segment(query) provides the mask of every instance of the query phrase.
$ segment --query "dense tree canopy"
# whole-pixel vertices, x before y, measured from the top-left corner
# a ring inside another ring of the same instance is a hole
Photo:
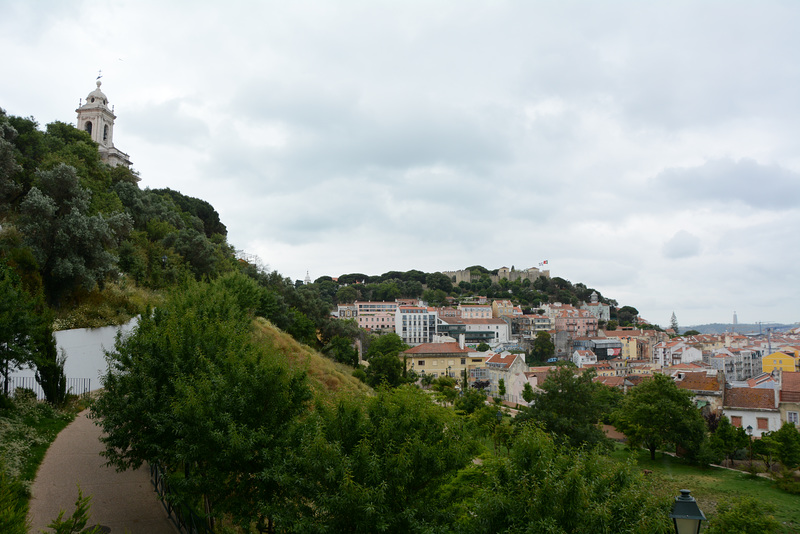
[[[533,398],[531,407],[526,409],[525,415],[521,420],[531,419],[540,422],[544,429],[564,437],[573,446],[592,445],[603,443],[606,437],[598,425],[603,414],[603,405],[598,400],[598,391],[605,385],[593,383],[594,371],[577,372],[573,366],[565,365],[556,367],[550,371]]]
[[[119,468],[137,467],[144,462],[164,465],[169,472],[182,472],[172,485],[181,493],[204,497],[217,512],[224,511],[245,522],[258,518],[264,522],[273,511],[273,502],[282,491],[279,473],[275,473],[274,460],[295,417],[304,411],[310,396],[304,375],[287,370],[282,358],[254,344],[251,337],[255,284],[244,279],[223,279],[210,285],[191,283],[175,293],[159,308],[143,316],[132,335],[118,342],[115,352],[109,355],[109,370],[104,379],[105,392],[92,409],[105,432],[106,458]],[[237,286],[250,285],[250,291],[232,291]],[[261,477],[253,477],[254,473],[270,473]]]
[[[460,473],[458,482],[451,485],[449,495],[455,526],[452,530],[470,533],[503,532],[509,534],[539,532],[562,534],[598,532],[665,534],[673,531],[668,516],[668,504],[655,497],[647,481],[636,466],[618,463],[593,450],[580,452],[557,444],[543,430],[526,424],[511,442],[509,457],[497,456],[482,464],[468,467]]]
[[[282,524],[291,532],[435,532],[447,525],[450,505],[437,490],[458,470],[469,464],[478,448],[463,422],[452,411],[433,404],[427,394],[410,385],[391,390],[380,390],[376,396],[360,401],[344,400],[332,409],[321,408],[308,424],[300,427],[288,461],[296,470],[296,498],[286,504],[281,513]]]
[[[622,402],[614,417],[617,428],[627,436],[632,447],[642,445],[650,451],[651,459],[655,459],[655,453],[660,447],[671,444],[682,447],[691,455],[697,452],[705,437],[705,423],[699,411],[693,403],[689,393],[678,388],[672,378],[661,374],[657,374],[650,379],[632,389]]]

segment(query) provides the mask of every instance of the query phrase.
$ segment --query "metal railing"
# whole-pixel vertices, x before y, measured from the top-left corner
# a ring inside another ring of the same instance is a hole
[[[151,481],[168,515],[177,528],[182,532],[188,534],[214,534],[214,530],[209,527],[206,519],[193,510],[194,509],[183,502],[172,493],[166,475],[160,466],[150,464]]]
[[[44,400],[45,396],[44,391],[34,377],[30,376],[25,377],[15,376],[8,377],[8,393],[13,396],[18,388],[30,390],[35,393],[37,400]],[[84,397],[88,396],[92,390],[90,378],[66,378],[66,393]],[[0,392],[5,391],[5,382],[0,376]]]

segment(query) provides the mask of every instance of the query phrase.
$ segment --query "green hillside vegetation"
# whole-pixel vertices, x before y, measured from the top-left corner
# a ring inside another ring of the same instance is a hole
[[[282,355],[287,359],[290,367],[307,372],[310,379],[310,385],[315,399],[319,402],[331,403],[340,396],[359,395],[371,394],[373,390],[361,381],[353,376],[353,367],[333,361],[307,345],[301,344],[289,335],[276,327],[264,318],[255,318],[254,336],[256,342]]]

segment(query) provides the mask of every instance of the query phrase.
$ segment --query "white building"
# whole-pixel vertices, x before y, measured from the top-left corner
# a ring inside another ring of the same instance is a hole
[[[778,407],[778,390],[758,388],[730,388],[725,390],[723,402],[723,414],[727,416],[733,426],[749,429],[748,433],[757,438],[761,437],[763,433],[775,431],[779,429],[781,425],[780,411]]]
[[[488,352],[489,357],[486,361],[485,367],[471,370],[471,376],[478,380],[489,380],[488,392],[490,396],[499,396],[499,381],[503,379],[506,392],[503,400],[515,403],[523,404],[522,392],[525,384],[528,380],[526,373],[530,370],[525,361],[524,354],[513,354],[509,352],[498,353]]]
[[[595,353],[590,350],[574,350],[572,357],[572,361],[579,369],[589,364],[597,364],[597,357]]]
[[[403,339],[404,343],[412,346],[427,343],[432,343],[437,332],[438,312],[436,308],[432,308],[425,306],[418,306],[402,305],[397,308],[395,316],[395,332]],[[458,339],[457,335],[451,337]]]
[[[113,139],[114,120],[116,119],[113,108],[109,108],[107,96],[100,90],[101,82],[98,76],[95,90],[89,93],[86,98],[86,103],[81,105],[75,110],[77,114],[77,128],[86,131],[99,146],[98,149],[102,160],[112,166],[122,165],[129,168],[132,164],[128,155],[119,150],[114,146]]]

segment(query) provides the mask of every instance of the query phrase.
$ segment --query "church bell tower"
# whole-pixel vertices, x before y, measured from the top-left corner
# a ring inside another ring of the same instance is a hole
[[[128,155],[115,148],[113,142],[113,131],[115,116],[113,108],[109,108],[107,96],[100,89],[102,83],[98,77],[95,90],[89,93],[86,99],[86,103],[81,105],[76,111],[77,115],[77,127],[89,133],[91,137],[99,146],[99,150],[102,160],[112,166],[124,165],[129,168],[132,164]]]

